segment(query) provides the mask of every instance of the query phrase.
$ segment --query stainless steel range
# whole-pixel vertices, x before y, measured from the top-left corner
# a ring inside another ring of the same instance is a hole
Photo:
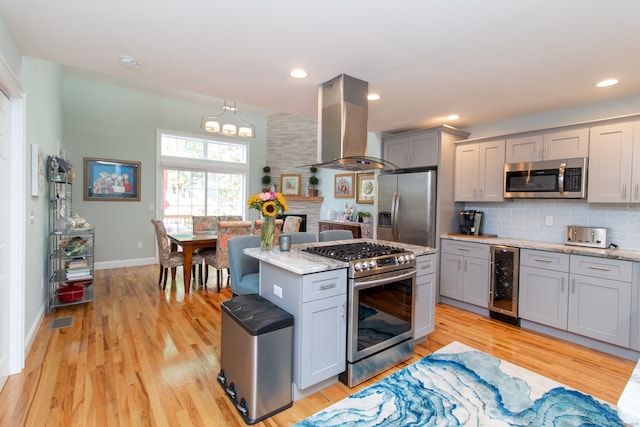
[[[341,381],[352,387],[368,379],[410,357],[414,351],[413,326],[416,286],[416,261],[413,253],[400,248],[365,241],[344,244],[310,247],[303,250],[311,253],[349,262],[348,277],[347,370],[339,376]]]

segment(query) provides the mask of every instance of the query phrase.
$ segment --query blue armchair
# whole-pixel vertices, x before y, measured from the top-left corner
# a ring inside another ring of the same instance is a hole
[[[234,237],[228,240],[228,249],[231,291],[234,295],[255,294],[259,294],[259,262],[257,259],[244,254],[242,249],[253,247],[260,247],[260,236],[251,235]]]
[[[319,233],[319,240],[322,242],[326,241],[339,240],[349,240],[354,238],[353,233],[348,230],[339,230],[324,230]]]

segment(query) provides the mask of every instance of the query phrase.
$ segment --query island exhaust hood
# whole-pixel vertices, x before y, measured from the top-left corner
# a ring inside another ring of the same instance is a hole
[[[389,168],[394,170],[399,168],[391,163],[379,158],[367,157],[368,83],[344,74],[342,74],[320,85],[318,95],[318,157],[321,163],[312,165],[318,167],[354,171]]]

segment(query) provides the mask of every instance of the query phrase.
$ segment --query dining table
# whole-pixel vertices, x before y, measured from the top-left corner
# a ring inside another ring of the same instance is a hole
[[[179,246],[181,247],[184,254],[184,264],[183,268],[184,280],[184,291],[186,295],[190,292],[191,274],[191,268],[193,256],[193,253],[196,249],[208,247],[216,248],[217,236],[217,232],[198,232],[194,233],[190,232],[177,232],[173,233],[167,233],[171,246],[171,251],[177,251]]]

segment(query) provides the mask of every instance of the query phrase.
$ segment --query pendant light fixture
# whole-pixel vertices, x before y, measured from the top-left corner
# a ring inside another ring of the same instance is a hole
[[[237,114],[237,107],[235,101],[233,106],[227,104],[225,99],[222,114],[215,116],[203,116],[202,118],[201,129],[213,133],[219,133],[224,135],[246,137],[251,138],[255,138],[255,126],[241,119]]]

